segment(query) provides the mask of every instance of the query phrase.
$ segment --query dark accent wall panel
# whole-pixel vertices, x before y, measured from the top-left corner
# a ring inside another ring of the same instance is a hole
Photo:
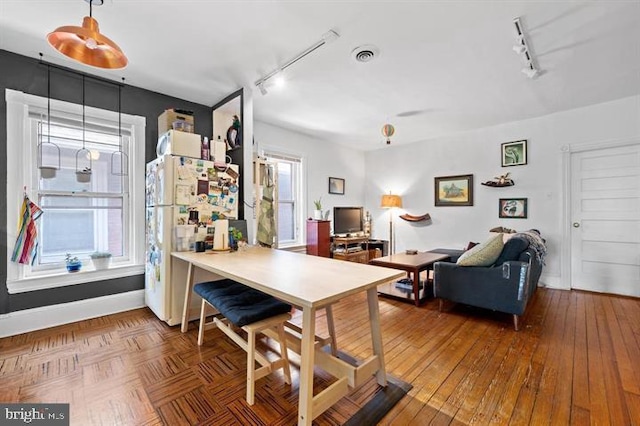
[[[12,243],[8,248],[6,241],[7,237],[6,220],[7,202],[6,197],[0,197],[0,314],[26,309],[81,300],[140,289],[144,289],[144,275],[37,291],[12,295],[8,293],[6,285],[7,272],[5,259],[9,250],[13,250]],[[145,157],[147,162],[156,157],[155,150],[158,135],[157,118],[165,109],[176,107],[195,111],[195,132],[204,135],[212,135],[212,108],[136,87],[126,84],[122,90],[122,113],[146,117]],[[34,95],[47,97],[47,67],[37,60],[0,49],[0,184],[2,193],[6,193],[7,171],[6,143],[21,143],[21,141],[7,141],[5,88],[13,89]],[[82,100],[82,76],[73,72],[51,68],[51,98],[81,104]],[[88,106],[117,111],[118,103],[118,92],[117,87],[107,82],[86,77],[85,99]],[[121,76],[114,72],[113,82],[121,83]],[[88,66],[85,74],[90,75],[91,71]]]

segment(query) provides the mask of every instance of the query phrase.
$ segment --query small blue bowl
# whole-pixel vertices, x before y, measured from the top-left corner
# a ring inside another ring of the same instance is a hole
[[[68,272],[78,272],[81,268],[82,264],[80,263],[68,263],[66,266]]]

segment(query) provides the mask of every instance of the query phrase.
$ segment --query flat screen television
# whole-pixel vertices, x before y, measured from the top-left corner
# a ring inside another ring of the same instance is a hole
[[[333,231],[334,235],[363,232],[363,207],[334,207],[333,214]]]

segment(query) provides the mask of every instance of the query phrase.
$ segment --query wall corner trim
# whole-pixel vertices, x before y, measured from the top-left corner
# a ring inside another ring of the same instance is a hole
[[[0,338],[52,327],[92,318],[140,308],[145,306],[144,297],[144,289],[72,302],[12,312],[4,315],[0,315]]]

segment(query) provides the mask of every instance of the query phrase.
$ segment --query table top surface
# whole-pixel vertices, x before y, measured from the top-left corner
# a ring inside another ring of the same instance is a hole
[[[404,273],[388,268],[356,263],[261,247],[250,247],[243,250],[223,253],[213,252],[196,253],[192,252],[172,252],[173,257],[189,262],[197,267],[237,281],[299,307],[321,307],[332,303],[345,297],[403,277]]]
[[[391,267],[397,266],[402,267],[425,267],[435,262],[444,260],[449,258],[450,256],[446,254],[427,252],[418,252],[417,254],[411,255],[404,253],[400,253],[378,258],[372,259],[369,264]]]

